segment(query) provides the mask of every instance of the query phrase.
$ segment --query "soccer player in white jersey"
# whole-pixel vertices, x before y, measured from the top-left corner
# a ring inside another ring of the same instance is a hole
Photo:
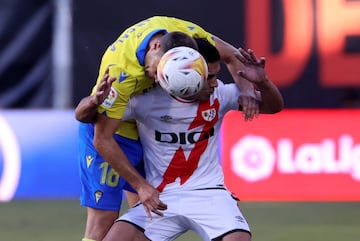
[[[128,100],[130,96],[140,94],[149,90],[153,85],[157,64],[165,49],[177,46],[182,38],[180,34],[176,35],[177,44],[165,45],[165,39],[179,31],[189,38],[193,37],[204,38],[217,47],[221,55],[222,60],[227,66],[235,82],[242,84],[243,90],[248,89],[248,95],[243,95],[244,119],[250,119],[259,112],[257,102],[252,95],[254,90],[248,81],[236,75],[236,71],[243,68],[241,62],[236,59],[232,53],[238,50],[228,43],[208,32],[198,25],[194,23],[176,18],[163,16],[154,16],[134,24],[121,33],[119,37],[106,49],[101,61],[97,82],[93,89],[92,95],[83,99],[75,109],[77,121],[86,122],[79,125],[79,168],[81,188],[80,203],[87,208],[87,221],[83,241],[100,241],[118,216],[122,199],[122,190],[126,191],[128,204],[132,206],[139,198],[148,212],[155,207],[159,208],[159,213],[163,207],[158,198],[158,191],[147,183],[144,179],[139,181],[138,177],[143,174],[142,169],[142,151],[136,128],[135,122],[131,120],[120,122]],[[111,72],[107,70],[111,65]],[[95,118],[98,118],[94,126]],[[132,182],[135,178],[138,182]],[[112,78],[107,78],[110,74]]]
[[[191,230],[198,234],[203,240],[235,240],[248,241],[252,239],[249,226],[237,205],[237,201],[226,187],[221,166],[218,155],[218,136],[222,119],[229,110],[239,110],[239,98],[241,91],[236,84],[224,84],[215,77],[220,69],[219,55],[216,49],[204,40],[198,40],[199,49],[208,63],[209,75],[204,87],[197,95],[190,99],[185,100],[168,94],[159,86],[145,94],[132,97],[129,101],[123,119],[131,118],[136,120],[141,142],[143,146],[146,177],[147,181],[159,190],[161,200],[167,204],[168,209],[163,211],[163,216],[155,215],[149,219],[141,203],[130,209],[114,223],[104,240],[109,241],[147,240],[162,241],[174,240],[184,232]],[[266,75],[264,67],[265,59],[256,57],[251,50],[240,49],[241,55],[236,56],[245,64],[245,69],[238,74],[254,83],[261,96],[259,96],[261,113],[267,113],[272,114],[280,111],[283,107],[283,100],[279,91]]]

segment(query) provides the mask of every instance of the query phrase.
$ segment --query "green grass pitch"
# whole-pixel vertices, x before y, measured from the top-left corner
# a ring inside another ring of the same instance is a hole
[[[240,206],[250,225],[253,233],[253,241],[331,241],[360,241],[360,203],[350,202],[336,203],[310,202],[312,203],[300,202],[242,202]],[[0,240],[23,241],[77,241],[81,240],[85,223],[85,209],[79,205],[77,200],[60,200],[56,201],[15,201],[7,203],[0,203]],[[200,239],[194,234],[190,232],[176,240],[183,241],[199,241]]]

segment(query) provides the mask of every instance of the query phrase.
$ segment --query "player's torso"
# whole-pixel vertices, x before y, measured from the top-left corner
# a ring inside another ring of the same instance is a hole
[[[143,144],[147,177],[150,182],[160,190],[168,191],[180,188],[191,190],[192,189],[215,187],[223,184],[223,175],[218,156],[218,136],[223,115],[219,101],[215,98],[210,101],[198,103],[182,103],[174,99],[161,91],[154,90],[160,93],[155,95],[146,113],[138,124],[140,138]]]

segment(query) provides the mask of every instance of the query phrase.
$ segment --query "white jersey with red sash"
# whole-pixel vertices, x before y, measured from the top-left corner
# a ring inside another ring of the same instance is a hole
[[[237,96],[241,93],[235,84],[224,84],[218,80],[218,86],[209,100],[205,101],[200,101],[186,102],[175,98],[166,93],[160,86],[142,95],[135,96],[131,98],[124,115],[125,119],[130,118],[136,120],[141,142],[143,146],[146,177],[148,181],[160,191],[165,193],[180,190],[192,190],[224,187],[224,179],[221,164],[219,161],[219,146],[218,137],[222,120],[226,112],[230,110],[238,110]]]

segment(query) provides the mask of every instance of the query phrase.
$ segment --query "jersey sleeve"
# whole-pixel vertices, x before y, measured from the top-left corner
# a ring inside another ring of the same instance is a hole
[[[144,115],[145,117],[148,109],[152,107],[148,105],[149,99],[144,98],[145,95],[135,95],[130,97],[125,108],[123,116],[123,120],[127,121],[128,120],[142,120]]]
[[[238,110],[239,107],[238,98],[241,92],[237,85],[233,83],[225,84],[222,81],[218,80],[218,87],[214,91],[218,91],[218,95],[223,106],[224,113],[230,110]]]
[[[98,108],[98,112],[103,114],[111,118],[118,119],[122,119],[123,114],[125,110],[127,103],[130,97],[133,92],[134,87],[134,82],[130,77],[123,81],[119,81],[119,78],[121,78],[121,69],[116,66],[110,66],[110,77],[116,77],[117,79],[112,85],[111,89],[109,94],[105,100]]]
[[[133,97],[131,98],[130,98],[126,106],[123,116],[123,120],[136,119],[134,113],[135,110],[133,106],[134,106],[134,97]]]

